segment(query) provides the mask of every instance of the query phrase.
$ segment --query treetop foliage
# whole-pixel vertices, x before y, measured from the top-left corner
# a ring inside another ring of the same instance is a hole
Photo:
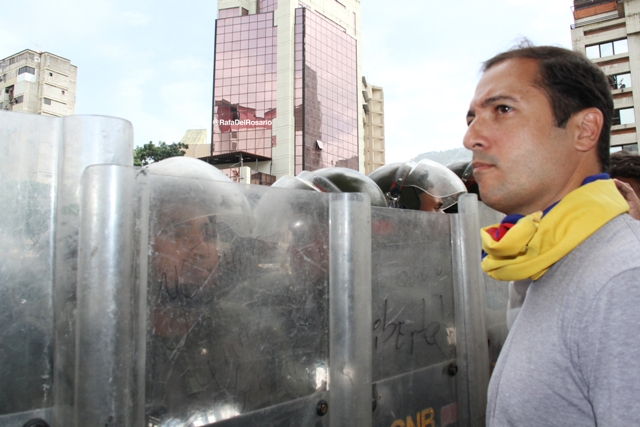
[[[150,142],[140,147],[136,147],[134,151],[134,166],[145,166],[158,161],[171,157],[180,156],[184,156],[185,152],[183,150],[188,148],[189,146],[180,142],[178,143],[167,144],[163,141],[160,141],[156,146],[151,140]]]

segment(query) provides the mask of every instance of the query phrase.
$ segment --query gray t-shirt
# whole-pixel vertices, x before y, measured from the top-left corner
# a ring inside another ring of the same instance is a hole
[[[504,345],[489,385],[487,416],[487,426],[625,426],[640,425],[640,308],[640,221],[635,221],[628,215],[622,215],[609,222],[548,270],[544,276],[530,285],[523,305]]]

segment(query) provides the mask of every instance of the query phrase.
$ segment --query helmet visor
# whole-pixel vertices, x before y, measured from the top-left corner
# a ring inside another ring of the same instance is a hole
[[[467,192],[465,185],[459,177],[452,171],[443,165],[427,159],[423,159],[412,167],[404,183],[404,186],[411,186],[419,189],[435,198],[441,199],[442,203],[441,209],[443,210],[451,206],[457,202],[459,195]]]

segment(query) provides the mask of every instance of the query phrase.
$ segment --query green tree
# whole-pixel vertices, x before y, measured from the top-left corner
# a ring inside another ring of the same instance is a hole
[[[145,166],[151,163],[159,161],[169,157],[184,156],[185,152],[183,150],[188,148],[188,144],[178,143],[167,144],[162,141],[155,145],[151,140],[148,144],[135,148],[134,153],[134,166]]]

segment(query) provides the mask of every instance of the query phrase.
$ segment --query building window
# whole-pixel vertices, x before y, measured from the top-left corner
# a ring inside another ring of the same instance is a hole
[[[47,98],[43,98],[43,100],[44,104],[49,105],[53,104],[52,103],[51,99]]]
[[[626,151],[628,152],[637,154],[638,152],[638,145],[639,144],[635,143],[634,144],[630,144],[619,146],[615,146],[610,148],[610,153],[612,153],[622,151]]]
[[[234,7],[232,8],[220,9],[218,12],[219,17],[217,18],[222,19],[239,16],[239,9],[238,7]]]
[[[635,122],[634,108],[615,109],[613,116],[612,125],[621,125],[633,123]]]
[[[25,66],[18,69],[18,75],[26,73],[34,74],[35,76],[35,68],[27,66]]]
[[[609,82],[612,90],[627,88],[629,88],[632,86],[631,81],[631,73],[623,73],[620,74],[608,76]]]
[[[358,169],[358,111],[360,107],[357,77],[356,50],[356,40],[347,33],[344,28],[331,21],[322,15],[303,8],[297,8],[296,13],[294,35],[294,74],[295,160],[294,166],[297,174],[303,170],[314,170],[326,167],[337,166]]]
[[[14,85],[10,85],[5,88],[5,92],[8,96],[10,102],[11,101],[13,100],[14,89]]]
[[[214,99],[212,137],[213,155],[240,150],[270,158],[272,153],[272,120],[277,117],[276,105],[277,71],[277,28],[273,24],[273,12],[260,13],[242,16],[236,7],[234,14],[227,18],[222,18],[226,13],[221,10],[216,26]],[[274,0],[258,0],[257,9],[262,12],[267,8],[278,3]]]
[[[608,42],[595,45],[587,46],[586,49],[586,54],[587,58],[591,59],[600,58],[629,52],[628,51],[628,46],[627,39],[622,39],[616,41]]]

